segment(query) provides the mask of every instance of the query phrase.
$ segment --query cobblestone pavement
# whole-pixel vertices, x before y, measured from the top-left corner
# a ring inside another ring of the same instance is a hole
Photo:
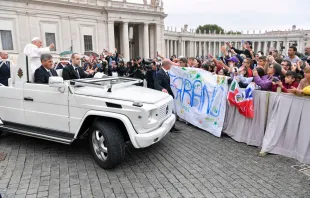
[[[0,138],[0,151],[7,153],[6,159],[0,162],[0,191],[4,197],[98,197],[144,197],[250,197],[310,197],[310,181],[308,177],[290,166],[299,164],[296,160],[276,155],[269,155],[264,158],[257,157],[258,148],[235,142],[228,137],[217,138],[205,132],[178,122],[178,127],[183,129],[181,134],[168,134],[164,140],[146,149],[136,150],[131,145],[127,145],[127,154],[124,162],[114,170],[106,171],[97,166],[90,155],[86,141],[81,141],[72,146],[63,145],[42,140],[11,134],[5,135]]]

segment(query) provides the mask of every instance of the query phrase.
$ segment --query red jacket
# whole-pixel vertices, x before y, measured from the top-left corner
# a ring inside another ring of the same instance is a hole
[[[291,84],[289,84],[285,83],[285,80],[283,80],[282,83],[283,89],[282,87],[282,92],[287,93],[289,92],[287,90],[292,88],[293,87],[297,88],[299,84],[299,82],[295,81]],[[276,84],[272,84],[272,92],[276,92],[277,90],[278,85]]]

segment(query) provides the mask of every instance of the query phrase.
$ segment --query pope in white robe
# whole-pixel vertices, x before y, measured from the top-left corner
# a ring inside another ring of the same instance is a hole
[[[48,47],[43,48],[42,46],[42,42],[38,37],[34,37],[32,40],[32,42],[26,45],[24,49],[24,54],[25,54],[29,57],[31,66],[31,73],[34,73],[36,69],[40,67],[41,65],[41,63],[40,58],[42,54],[49,53],[51,49],[55,47],[53,43]]]

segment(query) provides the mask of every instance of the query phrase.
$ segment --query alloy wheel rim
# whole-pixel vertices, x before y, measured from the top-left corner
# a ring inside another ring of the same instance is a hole
[[[98,130],[96,130],[92,135],[92,140],[93,148],[96,154],[96,155],[100,160],[105,161],[107,159],[108,155],[108,150],[107,148],[105,139],[102,133]]]

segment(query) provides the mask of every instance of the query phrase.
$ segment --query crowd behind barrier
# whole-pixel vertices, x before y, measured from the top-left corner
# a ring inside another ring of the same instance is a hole
[[[227,105],[226,110],[226,115],[222,131],[238,142],[242,142],[254,146],[262,147],[261,152],[277,154],[296,159],[302,163],[310,164],[310,134],[308,125],[310,114],[310,97],[297,97],[293,95],[273,92],[267,92],[256,90],[254,92],[254,108],[255,115],[253,119],[247,118],[239,114],[238,110],[234,106]]]

